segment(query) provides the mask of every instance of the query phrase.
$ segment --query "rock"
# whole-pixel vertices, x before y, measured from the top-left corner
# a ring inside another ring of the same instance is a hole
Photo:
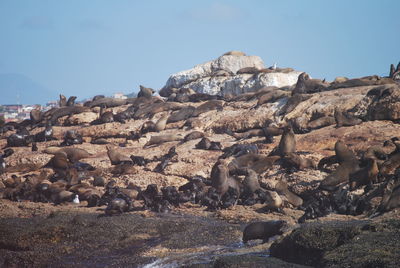
[[[400,223],[399,220],[390,220],[382,223],[370,223],[365,221],[333,222],[305,224],[287,236],[273,244],[270,249],[271,256],[279,258],[289,262],[320,267],[330,267],[334,266],[347,267],[397,267],[400,263],[400,253],[398,249],[400,243],[399,234]]]
[[[291,71],[293,72],[261,72],[257,74],[252,74],[244,73],[236,75],[237,71],[244,68],[255,68],[260,70],[265,69],[264,63],[259,56],[247,56],[236,53],[233,54],[223,55],[212,61],[197,65],[191,69],[179,72],[170,76],[165,86],[160,91],[161,96],[167,97],[172,93],[174,88],[178,88],[187,87],[192,89],[199,93],[205,93],[213,95],[219,94],[221,95],[232,94],[236,95],[238,94],[256,90],[266,86],[275,86],[280,87],[294,85],[297,81],[297,77],[301,72]],[[215,75],[221,73],[222,70],[225,75]],[[227,77],[227,73],[232,75]]]

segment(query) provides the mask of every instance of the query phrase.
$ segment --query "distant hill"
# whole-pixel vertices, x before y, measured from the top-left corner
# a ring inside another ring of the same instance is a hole
[[[58,94],[42,85],[41,84],[22,74],[14,73],[16,74],[0,74],[0,104],[15,104],[18,102],[21,104],[44,104],[49,101],[58,99]],[[18,98],[18,94],[19,96],[19,101]]]

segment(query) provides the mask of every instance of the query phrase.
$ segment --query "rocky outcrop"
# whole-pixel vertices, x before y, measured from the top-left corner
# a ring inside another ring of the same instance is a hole
[[[231,94],[236,95],[247,92],[254,91],[263,87],[270,86],[284,87],[292,85],[296,83],[297,79],[301,72],[294,71],[290,69],[266,69],[261,58],[257,56],[248,56],[239,54],[229,55],[223,55],[212,61],[197,65],[191,69],[179,72],[170,76],[165,86],[160,91],[160,95],[166,97],[173,93],[177,92],[182,88],[190,88],[199,93],[205,93],[213,95],[224,95]]]
[[[389,220],[381,223],[370,223],[361,221],[347,222],[335,222],[307,224],[296,230],[286,237],[277,242],[272,245],[270,250],[271,256],[290,262],[317,267],[396,267],[400,264],[398,246],[399,248],[399,229],[400,225],[398,220]]]

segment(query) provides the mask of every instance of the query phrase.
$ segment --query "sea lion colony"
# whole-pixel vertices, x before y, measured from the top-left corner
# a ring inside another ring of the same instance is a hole
[[[176,90],[171,97],[162,98],[153,96],[154,90],[141,86],[138,97],[121,100],[97,96],[83,105],[75,104],[75,97],[60,96],[60,107],[44,112],[33,110],[30,119],[17,123],[1,123],[0,129],[2,149],[0,159],[0,197],[15,201],[50,202],[57,204],[79,200],[90,206],[106,206],[105,215],[113,215],[140,209],[148,209],[158,212],[167,212],[187,202],[196,203],[210,210],[225,209],[236,205],[251,206],[257,203],[265,204],[266,211],[281,213],[287,208],[305,211],[298,222],[323,216],[333,212],[354,215],[379,215],[400,206],[400,161],[399,140],[395,137],[373,137],[373,144],[361,138],[346,145],[347,137],[338,135],[346,128],[365,125],[370,120],[389,119],[390,115],[380,115],[376,102],[400,92],[398,75],[400,68],[392,66],[389,77],[382,78],[375,76],[353,79],[340,78],[331,83],[311,78],[306,74],[300,75],[296,86],[281,88],[262,88],[255,92],[232,97],[209,96],[188,90]],[[319,94],[357,87],[367,88],[363,101],[367,108],[352,107],[315,110],[308,117],[290,116],[299,107]],[[306,136],[325,128],[335,133],[323,149],[310,146],[298,150],[298,136],[304,143]],[[320,179],[310,183],[311,187],[300,192],[292,175],[298,172],[319,172]],[[174,173],[174,166],[185,165],[188,170],[197,165],[205,165],[201,175],[184,171]],[[29,157],[39,156],[37,161],[25,161],[22,153],[13,155],[14,151],[25,150],[33,148]],[[203,150],[204,160],[188,157],[187,150]],[[133,173],[136,182],[146,181],[145,175],[153,176],[153,182],[146,185],[129,181]],[[89,122],[79,115],[96,114],[95,118]],[[327,148],[334,149],[335,155],[326,156]],[[241,106],[242,119],[234,112]],[[317,152],[318,157],[306,156]],[[354,151],[350,147],[366,149]],[[257,119],[250,123],[252,115]],[[279,142],[273,140],[280,136]]]

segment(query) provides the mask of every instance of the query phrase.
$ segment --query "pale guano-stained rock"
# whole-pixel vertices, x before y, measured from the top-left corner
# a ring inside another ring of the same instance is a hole
[[[175,89],[184,87],[190,88],[199,93],[205,93],[213,95],[222,95],[231,94],[235,95],[259,89],[266,86],[275,86],[279,87],[288,86],[295,84],[301,72],[294,71],[288,72],[278,72],[280,71],[264,72],[265,66],[261,58],[257,56],[248,56],[237,54],[232,55],[223,55],[216,59],[202,64],[197,65],[191,69],[179,72],[170,76],[165,86],[160,91],[160,95],[166,97],[170,95]],[[260,73],[248,73],[236,74],[239,70],[248,67],[253,67],[259,69]],[[225,75],[220,75],[222,70]]]

